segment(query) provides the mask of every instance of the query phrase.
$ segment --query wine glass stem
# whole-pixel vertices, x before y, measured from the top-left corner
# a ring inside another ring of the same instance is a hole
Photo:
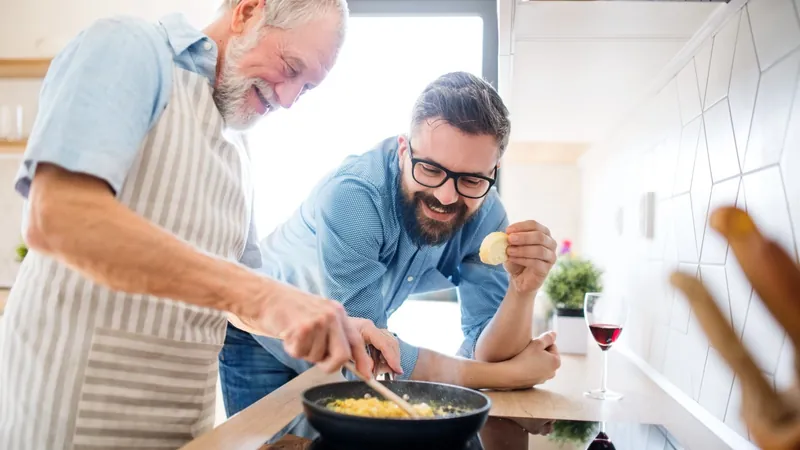
[[[601,391],[606,393],[607,389],[607,381],[608,359],[608,350],[604,351],[603,352],[603,365],[602,386]]]

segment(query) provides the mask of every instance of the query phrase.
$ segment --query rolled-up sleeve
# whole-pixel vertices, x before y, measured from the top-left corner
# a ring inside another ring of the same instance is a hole
[[[146,136],[166,103],[171,82],[164,77],[171,73],[169,52],[164,43],[158,43],[159,35],[149,24],[126,18],[112,18],[97,21],[70,42],[54,60],[44,80],[40,95],[38,112],[15,183],[15,190],[26,198],[38,164],[51,163],[70,171],[87,174],[102,179],[116,192],[120,190]]]
[[[384,241],[383,206],[384,199],[377,188],[363,181],[350,178],[333,178],[321,192],[316,208],[318,245],[317,249],[322,278],[322,295],[341,302],[350,316],[370,319],[378,328],[386,328],[388,319],[382,287],[382,279],[387,269],[380,259],[380,251]],[[414,370],[420,349],[400,340],[401,365],[404,373],[400,378],[408,378]]]
[[[457,288],[461,312],[461,325],[465,338],[458,352],[458,356],[473,359],[477,342],[481,334],[496,313],[508,289],[509,281],[509,275],[502,265],[495,266],[487,265],[480,261],[479,250],[483,237],[494,231],[505,231],[508,225],[507,217],[504,209],[497,198],[493,198],[490,204],[485,205],[485,215],[477,226],[475,231],[471,233],[471,241],[465,249],[465,256],[459,267],[458,274]]]

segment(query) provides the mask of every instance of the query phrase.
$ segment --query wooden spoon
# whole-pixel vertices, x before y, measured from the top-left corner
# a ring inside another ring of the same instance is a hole
[[[395,403],[413,418],[420,418],[419,414],[416,411],[411,405],[378,381],[370,377],[365,376],[358,371],[352,362],[348,362],[343,366],[348,370],[356,375],[359,379],[367,384],[371,388],[389,400]]]

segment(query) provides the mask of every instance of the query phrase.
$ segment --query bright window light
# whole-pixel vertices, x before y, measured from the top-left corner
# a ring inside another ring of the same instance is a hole
[[[346,156],[366,152],[384,138],[407,131],[413,102],[427,84],[442,74],[453,71],[465,71],[482,76],[483,20],[479,17],[465,16],[449,17],[350,17],[347,40],[335,66],[321,86],[308,93],[292,108],[274,113],[249,132],[255,189],[255,218],[260,237],[264,237],[292,214],[317,182],[327,173],[339,165]]]

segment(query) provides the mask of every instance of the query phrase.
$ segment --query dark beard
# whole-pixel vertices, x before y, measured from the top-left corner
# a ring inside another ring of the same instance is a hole
[[[458,202],[448,205],[442,205],[433,195],[422,192],[417,192],[412,195],[406,191],[402,183],[398,192],[401,208],[401,215],[404,227],[413,243],[418,246],[438,246],[448,241],[452,235],[467,223],[473,214],[468,214],[468,209],[461,198]],[[447,223],[434,220],[426,216],[422,209],[422,203],[444,211],[446,213],[457,213],[453,220]]]

